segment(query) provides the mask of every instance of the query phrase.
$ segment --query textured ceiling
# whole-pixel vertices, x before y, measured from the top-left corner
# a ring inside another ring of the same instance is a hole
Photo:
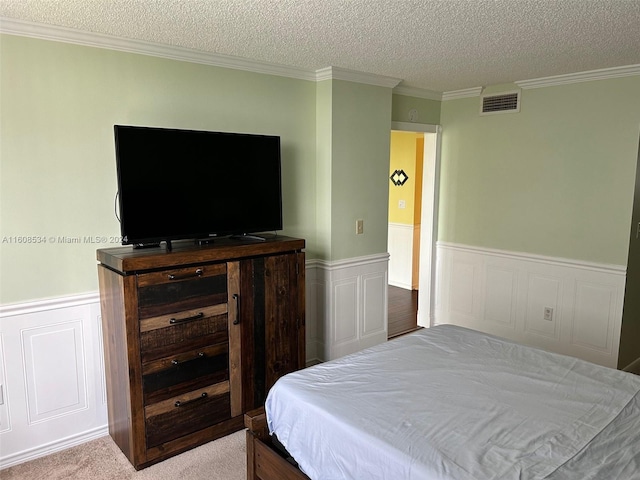
[[[227,55],[315,71],[331,66],[403,79],[402,85],[441,92],[620,66],[640,64],[640,0],[269,0],[0,0],[0,15],[4,17]]]

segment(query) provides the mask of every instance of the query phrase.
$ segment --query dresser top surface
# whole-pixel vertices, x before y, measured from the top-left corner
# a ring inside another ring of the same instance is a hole
[[[275,254],[302,250],[305,246],[305,240],[291,237],[269,234],[264,241],[249,239],[236,239],[228,237],[217,238],[211,244],[199,245],[192,241],[173,241],[171,251],[163,244],[158,247],[136,249],[130,246],[101,249],[97,250],[97,261],[111,269],[126,275],[142,271],[177,267],[181,266],[234,260],[249,257]]]

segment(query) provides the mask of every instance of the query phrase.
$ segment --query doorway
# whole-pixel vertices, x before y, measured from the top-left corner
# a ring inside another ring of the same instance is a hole
[[[440,127],[436,125],[399,122],[392,122],[392,135],[396,132],[401,141],[406,169],[394,167],[392,157],[390,161],[389,229],[388,249],[390,254],[389,275],[389,309],[388,334],[390,338],[401,333],[432,325],[435,295],[435,255],[436,251],[440,153]],[[415,143],[413,166],[408,151],[412,138]],[[404,177],[414,177],[411,182]]]

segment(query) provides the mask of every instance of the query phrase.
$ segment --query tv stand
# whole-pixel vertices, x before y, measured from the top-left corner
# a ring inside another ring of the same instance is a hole
[[[232,235],[230,238],[234,240],[251,240],[264,242],[266,239],[265,237],[257,235],[241,234],[239,235]]]

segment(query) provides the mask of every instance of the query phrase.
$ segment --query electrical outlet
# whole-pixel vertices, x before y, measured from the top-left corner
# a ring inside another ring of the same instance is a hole
[[[553,308],[551,307],[545,307],[544,310],[544,320],[551,321],[553,320]]]
[[[359,235],[363,234],[363,220],[361,219],[357,220],[356,221],[356,234]]]

